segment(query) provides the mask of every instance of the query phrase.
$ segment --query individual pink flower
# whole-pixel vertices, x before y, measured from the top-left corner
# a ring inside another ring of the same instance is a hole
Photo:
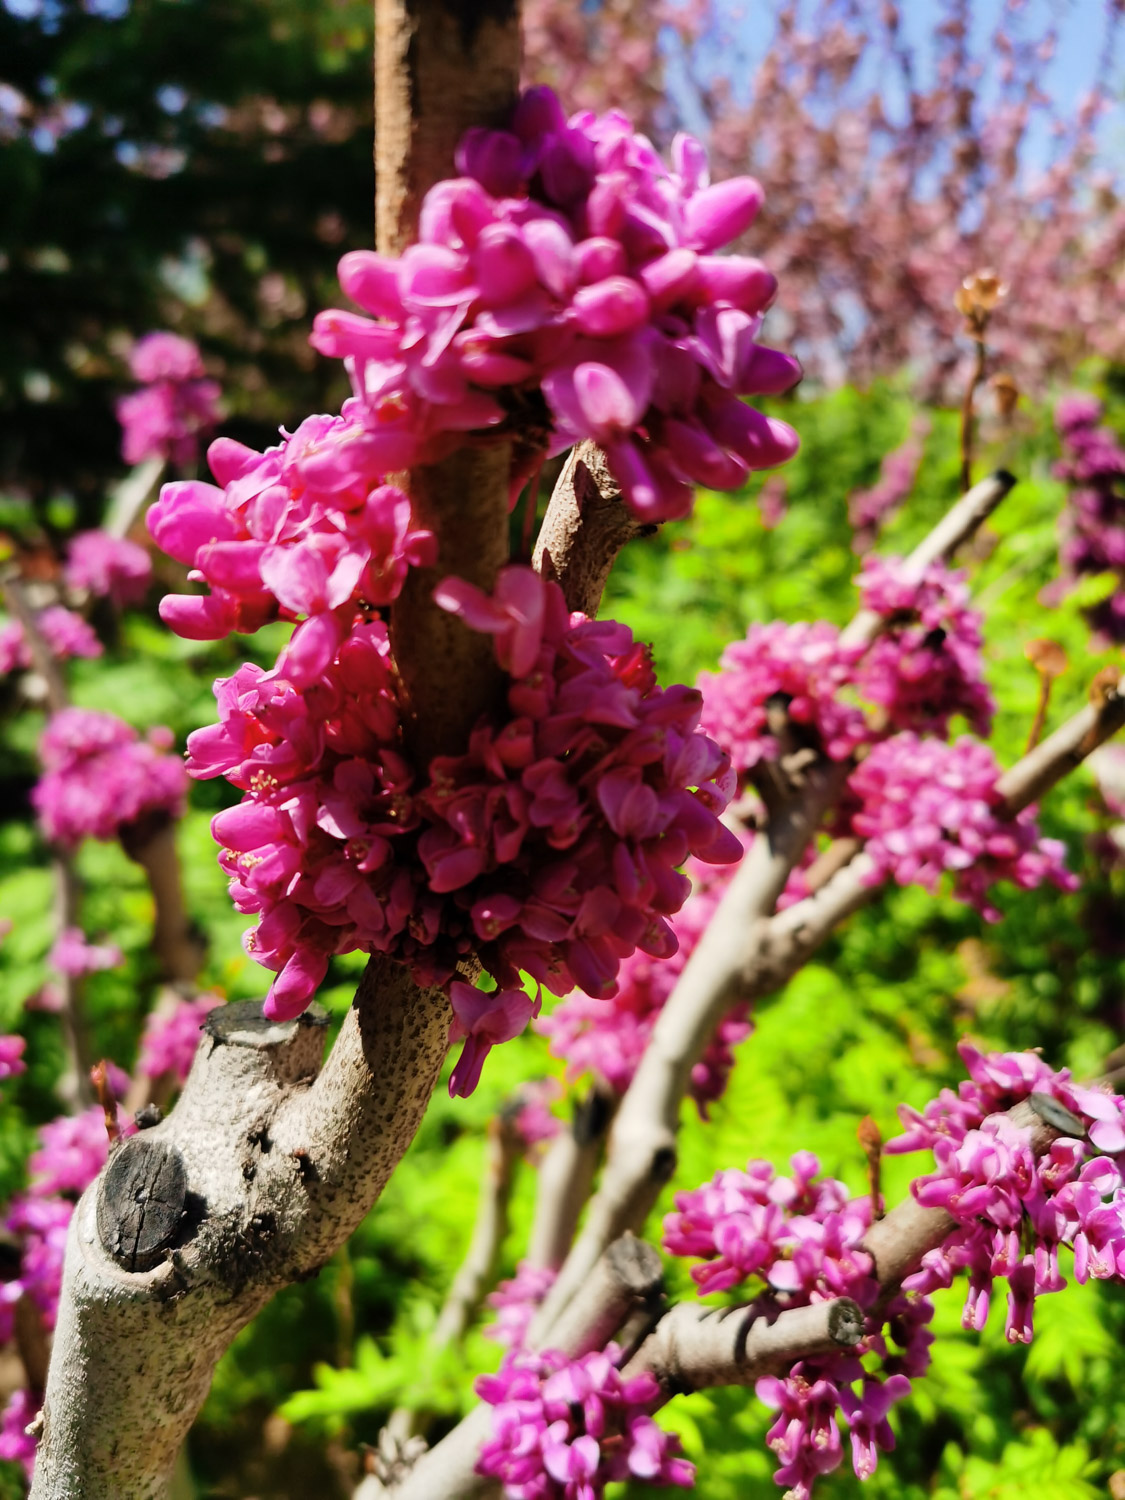
[[[521,989],[489,993],[455,980],[449,988],[454,1020],[450,1030],[451,1045],[463,1039],[464,1045],[449,1080],[450,1097],[467,1097],[476,1089],[484,1060],[492,1046],[512,1039],[521,1033],[540,1009],[540,999],[534,999]]]
[[[94,631],[81,616],[60,605],[52,605],[40,612],[36,618],[36,626],[52,656],[61,661],[77,657],[91,659],[102,655],[103,648]],[[0,674],[33,667],[34,657],[21,624],[13,619],[0,627]]]
[[[17,1389],[10,1397],[0,1420],[0,1459],[21,1464],[29,1481],[33,1474],[37,1440],[28,1434],[27,1429],[39,1412],[41,1402],[29,1389]]]
[[[484,1329],[485,1336],[511,1349],[523,1349],[534,1313],[554,1283],[558,1271],[548,1267],[536,1267],[525,1260],[518,1264],[515,1277],[501,1281],[496,1289],[487,1298],[488,1305],[498,1310],[497,1321]]]

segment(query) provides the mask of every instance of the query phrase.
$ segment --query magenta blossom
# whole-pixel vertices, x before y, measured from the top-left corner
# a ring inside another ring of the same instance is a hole
[[[103,647],[89,624],[79,615],[60,605],[52,605],[36,616],[36,626],[52,656],[61,661],[77,657],[91,659],[102,655]],[[0,674],[32,667],[35,660],[21,624],[13,619],[0,627]]]
[[[506,1494],[528,1500],[600,1500],[607,1483],[635,1478],[659,1485],[692,1486],[695,1469],[679,1456],[679,1439],[659,1429],[650,1416],[661,1394],[655,1378],[646,1374],[624,1381],[615,1366],[621,1352],[611,1343],[606,1349],[571,1360],[553,1349],[537,1353],[509,1352],[496,1375],[478,1377],[474,1390],[493,1409],[492,1436],[482,1446],[476,1472],[503,1482]]]
[[[523,989],[501,990],[489,993],[455,980],[448,989],[454,1018],[450,1031],[450,1044],[464,1040],[460,1057],[449,1078],[450,1097],[467,1097],[476,1089],[484,1060],[492,1046],[508,1041],[521,1034],[530,1020],[538,1014],[541,1002],[538,997],[533,1000]]]
[[[56,940],[48,956],[49,964],[61,973],[73,977],[92,972],[119,967],[125,961],[121,949],[115,944],[98,945],[88,943],[80,928],[72,927],[63,930]]]
[[[172,737],[167,730],[153,729],[142,742],[136,731],[112,714],[68,706],[50,719],[39,744],[44,773],[31,795],[46,837],[72,847],[87,836],[109,841],[143,817],[182,815],[187,778],[180,759],[168,753]]]
[[[876,865],[871,879],[893,878],[900,885],[918,883],[934,891],[944,871],[954,874],[954,894],[980,911],[987,920],[998,920],[999,913],[989,900],[989,888],[1000,880],[1010,880],[1024,888],[1034,888],[1046,878],[1063,890],[1074,889],[1077,881],[1064,867],[1065,845],[1039,835],[1033,807],[1013,817],[1004,816],[997,787],[1000,771],[990,747],[964,736],[951,745],[903,733],[875,746],[849,779],[849,789],[862,804],[851,820],[855,832],[866,839],[865,849]]]
[[[525,1260],[518,1264],[515,1277],[500,1282],[496,1290],[487,1297],[488,1306],[498,1309],[497,1322],[483,1329],[486,1336],[510,1349],[522,1349],[536,1310],[554,1283],[558,1272],[548,1267],[537,1267]]]
[[[137,464],[156,456],[182,466],[195,462],[200,440],[218,421],[219,384],[205,378],[199,349],[189,340],[168,332],[153,332],[138,341],[130,356],[131,371],[143,388],[118,400],[116,413],[123,430],[122,452],[126,463]]]
[[[287,674],[248,667],[217,687],[222,722],[188,740],[193,775],[225,775],[247,795],[212,822],[237,907],[262,917],[247,943],[252,954],[279,973],[266,1004],[272,1014],[295,1014],[307,1004],[333,953],[360,950],[392,953],[410,964],[421,983],[450,982],[460,956],[474,947],[502,993],[521,991],[520,971],[563,991],[580,981],[590,994],[610,995],[621,960],[638,947],[657,956],[674,950],[668,921],[688,892],[678,867],[690,855],[716,863],[738,857],[740,844],[717,820],[731,789],[729,766],[719,749],[697,730],[700,697],[686,688],[659,689],[647,654],[624,627],[568,616],[560,589],[525,570],[541,594],[542,638],[532,670],[509,681],[506,716],[477,724],[465,755],[436,758],[421,788],[399,750],[398,705],[386,630],[380,621],[356,626],[314,685],[298,693]],[[489,1023],[469,1050],[475,1056]]]
[[[503,422],[507,402],[543,395],[552,427],[546,442],[556,452],[585,437],[603,446],[632,511],[650,522],[684,515],[691,509],[693,485],[737,489],[751,470],[769,468],[791,457],[798,443],[792,428],[745,405],[738,396],[783,392],[800,377],[797,362],[758,343],[762,315],[774,296],[777,282],[757,259],[715,254],[748,230],[762,202],[761,188],[747,176],[710,186],[701,146],[687,137],[676,138],[671,171],[618,110],[598,118],[587,110],[566,119],[554,94],[540,87],[524,94],[509,131],[470,130],[456,153],[461,177],[435,185],[422,204],[419,241],[395,260],[366,251],[349,252],[340,263],[341,287],[371,318],[336,309],[317,315],[312,342],[322,353],[347,360],[355,393],[344,414],[363,424],[387,471],[440,457],[461,442],[466,431],[485,432]]]
[[[399,595],[409,567],[433,561],[433,534],[413,527],[410,502],[404,492],[384,481],[372,440],[358,423],[318,415],[307,419],[279,446],[260,454],[224,437],[212,444],[207,457],[221,488],[197,480],[166,485],[146,520],[159,547],[192,569],[190,578],[211,588],[206,596],[169,595],[161,603],[161,616],[176,633],[194,639],[219,639],[234,631],[253,632],[272,619],[303,620],[281,660],[288,677],[300,686],[311,684],[329,664],[363,607],[389,604]]]
[[[209,1012],[223,1003],[217,995],[205,994],[189,999],[176,999],[168,1009],[159,1006],[146,1017],[136,1071],[153,1079],[168,1074],[180,1085],[185,1081],[199,1044],[201,1026]]]
[[[63,579],[69,589],[87,592],[96,597],[109,597],[118,608],[143,601],[152,577],[152,559],[145,548],[125,538],[120,538],[103,531],[92,530],[77,534],[68,542],[66,562],[63,569]]]
[[[26,1065],[22,1058],[27,1044],[23,1037],[16,1035],[0,1035],[0,1083],[26,1071]]]
[[[37,1442],[36,1438],[28,1434],[27,1430],[39,1412],[41,1401],[28,1389],[17,1389],[10,1397],[0,1420],[0,1459],[21,1464],[28,1479],[32,1478]]]

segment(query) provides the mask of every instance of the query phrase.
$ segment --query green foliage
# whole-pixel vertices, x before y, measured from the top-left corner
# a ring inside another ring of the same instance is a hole
[[[1121,873],[1105,870],[1090,842],[1108,821],[1085,768],[1049,795],[1041,814],[1048,831],[1065,839],[1084,884],[1078,893],[1002,891],[1003,922],[991,928],[963,906],[915,889],[893,890],[852,920],[781,993],[762,1005],[727,1092],[705,1124],[686,1108],[676,1187],[693,1187],[719,1169],[763,1155],[779,1165],[805,1147],[859,1192],[866,1182],[855,1126],[869,1112],[890,1137],[900,1101],[918,1106],[961,1075],[954,1044],[966,1032],[989,1045],[1042,1046],[1051,1060],[1094,1074],[1122,1034]],[[347,1494],[348,1453],[375,1439],[391,1407],[409,1405],[441,1432],[471,1403],[474,1375],[499,1363],[500,1350],[474,1329],[462,1348],[435,1358],[427,1340],[469,1239],[483,1170],[486,1124],[523,1079],[562,1071],[536,1035],[494,1050],[472,1099],[452,1101],[441,1086],[405,1161],[352,1243],[313,1281],[286,1289],[242,1335],[223,1361],[190,1447],[201,1495]],[[934,1369],[893,1417],[900,1444],[863,1491],[846,1467],[822,1483],[823,1496],[956,1500],[1038,1494],[1069,1500],[1104,1493],[1108,1475],[1125,1466],[1125,1301],[1117,1288],[1086,1286],[1039,1302],[1037,1339],[1029,1351],[1006,1346],[997,1308],[983,1337],[960,1330],[960,1288],[938,1299]],[[694,517],[625,552],[605,607],[652,642],[663,679],[692,681],[751,620],[848,617],[855,605],[846,495],[875,479],[881,455],[907,437],[914,410],[902,391],[886,386],[788,402],[805,447],[787,473],[789,512],[772,532],[762,528],[752,490],[737,498],[702,494]],[[1052,726],[1083,701],[1091,676],[1110,657],[1093,652],[1080,611],[1084,594],[1050,609],[1038,597],[1056,571],[1056,523],[1063,492],[1048,472],[1055,441],[1045,412],[1032,412],[977,467],[1003,462],[1021,477],[970,562],[976,594],[987,605],[987,672],[999,705],[994,746],[1005,763],[1021,754],[1035,707],[1038,680],[1022,654],[1027,640],[1046,635],[1064,644],[1070,663],[1051,700]],[[54,1087],[64,1062],[55,1018],[22,1007],[44,982],[53,927],[49,857],[20,804],[32,782],[40,715],[25,711],[0,722],[0,778],[16,815],[0,824],[0,914],[15,924],[0,949],[0,1029],[26,1033],[30,1068],[0,1099],[0,1193],[19,1186],[34,1127],[58,1111]],[[77,702],[110,707],[140,727],[166,721],[180,738],[213,715],[210,679],[231,672],[242,651],[267,662],[279,644],[276,633],[219,645],[180,642],[141,610],[127,615],[104,659],[77,664],[72,679]],[[87,845],[81,853],[85,930],[120,942],[127,962],[88,984],[95,1049],[130,1067],[156,978],[148,943],[152,906],[139,872],[115,846]],[[778,1495],[763,1438],[770,1419],[750,1391],[728,1390],[677,1400],[664,1415],[698,1465],[700,1500],[756,1500]],[[220,782],[194,784],[191,810],[178,831],[188,905],[211,942],[204,981],[234,999],[263,994],[267,976],[245,956],[208,829],[211,816],[233,796]],[[936,411],[915,493],[880,541],[882,551],[908,550],[957,494],[956,415]],[[528,1238],[536,1176],[526,1165],[518,1172],[501,1274],[511,1274]],[[321,997],[337,1020],[349,1005],[362,958],[336,961]],[[893,1156],[885,1161],[884,1190],[893,1203],[925,1162]],[[683,1266],[670,1267],[673,1290],[693,1294]],[[670,1187],[648,1228],[654,1238],[675,1190]]]

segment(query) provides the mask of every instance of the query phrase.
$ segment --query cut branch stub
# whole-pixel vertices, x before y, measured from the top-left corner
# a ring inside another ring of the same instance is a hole
[[[158,1265],[176,1238],[186,1207],[188,1179],[182,1155],[171,1142],[134,1137],[122,1143],[112,1155],[100,1183],[97,1204],[97,1232],[103,1248],[120,1267],[132,1272],[149,1270]]]
[[[293,1020],[282,1022],[271,1020],[263,1014],[261,1001],[246,1001],[227,1004],[208,1013],[200,1029],[217,1046],[226,1045],[259,1049],[277,1049],[272,1068],[277,1082],[287,1085],[316,1076],[320,1069],[328,1017],[324,1008],[314,1004]]]

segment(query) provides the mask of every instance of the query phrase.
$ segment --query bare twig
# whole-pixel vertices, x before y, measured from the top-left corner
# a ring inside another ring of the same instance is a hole
[[[120,538],[126,538],[143,512],[164,471],[165,461],[160,457],[153,457],[136,466],[116,488],[112,494],[103,528],[108,534]]]
[[[657,528],[637,521],[622,503],[620,486],[612,475],[604,452],[587,440],[572,449],[556,483],[533,553],[533,566],[544,578],[553,579],[562,586],[569,608],[595,617],[612,565],[620,549],[633,538],[654,533]]]
[[[60,1090],[74,1108],[83,1109],[94,1102],[95,1096],[90,1077],[92,1058],[84,999],[84,975],[57,971],[57,986],[61,1001],[59,1013],[70,1062],[69,1074],[61,1081]],[[53,851],[57,929],[60,935],[73,928],[81,929],[81,887],[71,853],[57,846]]]
[[[491,1284],[508,1225],[508,1211],[515,1169],[521,1154],[521,1141],[514,1122],[502,1114],[493,1118],[487,1131],[485,1167],[477,1218],[468,1250],[438,1317],[432,1340],[435,1349],[441,1349],[460,1340]]]
[[[864,1333],[864,1314],[857,1304],[847,1297],[784,1311],[770,1322],[756,1305],[734,1308],[711,1307],[691,1302],[679,1303],[660,1319],[653,1331],[623,1369],[625,1378],[651,1372],[656,1378],[666,1399],[682,1393],[719,1386],[748,1385],[765,1375],[789,1369],[797,1360],[853,1349]]]
[[[964,490],[971,486],[974,428],[974,403],[976,391],[984,377],[986,365],[986,347],[983,338],[975,340],[974,365],[963,396],[960,419],[961,485]]]

